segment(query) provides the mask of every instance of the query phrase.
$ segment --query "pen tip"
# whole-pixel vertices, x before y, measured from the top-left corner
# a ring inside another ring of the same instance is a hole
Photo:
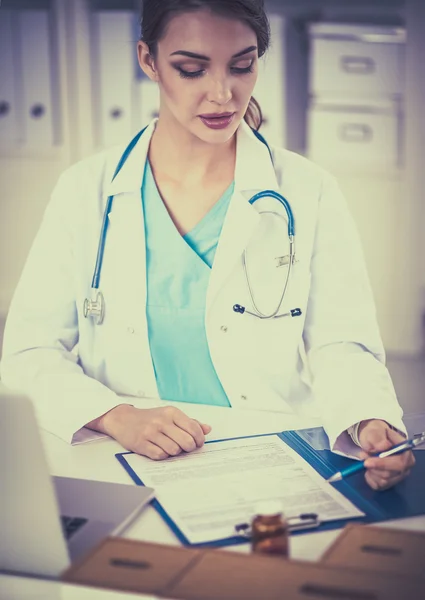
[[[327,482],[331,482],[330,483],[342,480],[342,477],[340,472],[336,473],[329,478],[328,477]]]

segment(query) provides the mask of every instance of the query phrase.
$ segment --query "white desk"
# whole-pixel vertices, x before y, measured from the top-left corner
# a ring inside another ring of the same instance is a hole
[[[122,447],[116,442],[109,439],[72,447],[51,434],[43,433],[43,440],[52,475],[56,475],[114,482],[135,485],[115,458],[115,453],[124,451]],[[49,582],[0,575],[0,599],[15,600],[88,600],[130,598],[137,596],[120,592],[107,594],[104,590],[96,590]],[[124,535],[128,538],[167,544],[179,544],[178,540],[154,509],[148,506]],[[306,560],[318,560],[325,550],[339,534],[338,530],[297,535],[291,539],[291,558]],[[421,531],[425,531],[425,515],[423,516],[383,523],[380,525]],[[245,544],[228,548],[228,551],[249,552],[249,544]],[[152,600],[152,596],[138,596]]]
[[[109,591],[102,589],[90,588],[57,582],[3,575],[0,574],[0,600],[122,600],[133,600],[141,598],[147,600],[156,600],[154,596],[140,595],[130,593]]]
[[[50,468],[52,474],[71,477],[76,477],[135,485],[115,457],[115,453],[125,451],[117,442],[108,439],[77,446],[70,446],[51,434],[45,433],[43,437]],[[129,538],[166,544],[180,544],[178,540],[153,507],[148,506],[124,536]],[[339,534],[338,530],[310,533],[294,536],[291,540],[291,556],[296,559],[309,560],[318,560],[325,550]],[[425,531],[425,514],[423,516],[389,522],[384,525],[408,529],[412,529]],[[229,548],[233,551],[248,552],[250,547],[247,543]]]

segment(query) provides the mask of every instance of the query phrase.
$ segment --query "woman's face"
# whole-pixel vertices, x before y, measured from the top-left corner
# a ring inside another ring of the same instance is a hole
[[[201,140],[210,143],[224,143],[233,136],[245,114],[258,77],[258,59],[257,38],[255,32],[243,22],[218,16],[204,10],[178,15],[171,20],[164,36],[158,44],[157,55],[152,61],[145,43],[139,42],[139,61],[142,68],[148,76],[159,83],[161,102],[161,118],[171,118],[183,128]]]

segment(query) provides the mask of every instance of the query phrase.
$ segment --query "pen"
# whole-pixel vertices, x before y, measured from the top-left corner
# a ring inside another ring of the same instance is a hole
[[[425,442],[425,431],[417,436],[409,440],[407,440],[385,451],[372,455],[373,457],[383,458],[397,454],[399,454],[411,449]],[[326,480],[331,483],[339,481],[364,469],[365,469],[364,462],[366,461],[361,461],[336,473]]]

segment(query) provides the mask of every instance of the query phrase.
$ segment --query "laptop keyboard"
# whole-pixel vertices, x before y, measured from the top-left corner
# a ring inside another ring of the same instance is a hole
[[[87,523],[87,519],[83,518],[72,517],[66,516],[61,516],[62,525],[64,536],[68,540],[86,523]]]

